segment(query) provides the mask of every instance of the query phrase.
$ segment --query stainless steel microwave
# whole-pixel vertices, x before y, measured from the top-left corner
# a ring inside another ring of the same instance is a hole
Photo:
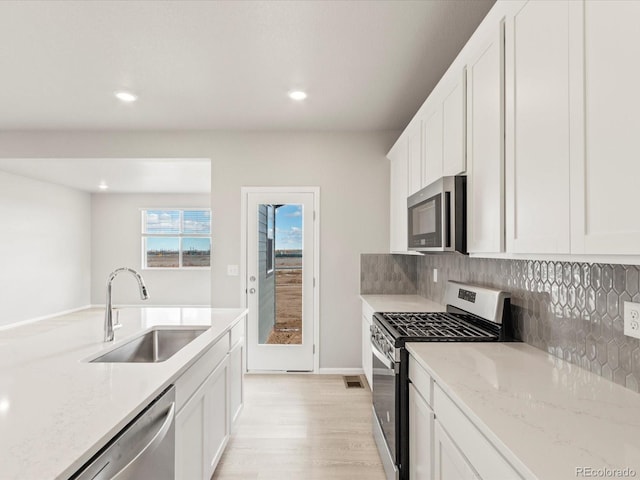
[[[467,253],[466,234],[466,176],[448,176],[440,179],[410,196],[407,201],[408,211],[408,249],[412,251],[429,252],[439,252],[456,251],[462,253]]]

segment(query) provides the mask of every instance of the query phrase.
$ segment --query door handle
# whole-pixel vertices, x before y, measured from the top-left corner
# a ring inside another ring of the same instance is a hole
[[[249,288],[249,293],[252,294],[254,294],[256,290],[255,288],[251,288],[250,290]]]

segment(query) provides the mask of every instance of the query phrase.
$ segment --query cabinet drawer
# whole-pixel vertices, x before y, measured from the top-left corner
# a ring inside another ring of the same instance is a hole
[[[235,326],[231,329],[230,334],[230,347],[232,348],[240,341],[245,337],[245,317]]]
[[[373,319],[374,309],[368,304],[364,301],[362,303],[362,314],[369,324],[371,324]]]
[[[199,359],[175,382],[176,394],[176,410],[178,413],[188,400],[196,391],[217,366],[225,357],[229,350],[229,334],[227,333],[219,340]]]
[[[496,448],[475,426],[455,404],[442,390],[439,386],[435,384],[434,389],[433,407],[437,419],[463,454],[478,473],[481,478],[489,480],[514,480],[523,478],[500,453]]]
[[[433,405],[433,398],[432,393],[433,385],[433,381],[429,374],[416,361],[413,356],[409,356],[409,363],[408,367],[409,371],[409,378],[414,385],[416,389],[429,405]]]

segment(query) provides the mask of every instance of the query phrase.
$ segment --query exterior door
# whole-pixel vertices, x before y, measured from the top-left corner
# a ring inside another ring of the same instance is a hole
[[[248,318],[247,366],[249,371],[314,371],[315,286],[316,244],[314,209],[316,192],[295,193],[268,191],[266,192],[247,192],[247,262],[246,275]]]

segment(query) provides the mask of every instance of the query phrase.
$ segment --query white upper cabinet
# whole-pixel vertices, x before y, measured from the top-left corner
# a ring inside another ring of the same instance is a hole
[[[398,142],[406,144],[407,189],[397,202],[392,246],[406,250],[406,197],[443,176],[467,174],[467,242],[469,254],[490,255],[507,252],[507,256],[520,258],[524,255],[591,255],[594,261],[623,261],[636,264],[640,254],[640,222],[635,221],[640,167],[636,155],[640,125],[640,62],[640,1],[612,0],[498,0],[418,112]],[[396,165],[396,176],[404,166]]]
[[[402,140],[389,152],[388,157],[390,161],[390,253],[403,253],[407,251],[408,245],[407,203],[408,181],[408,155],[407,142]]]
[[[407,197],[418,191],[422,188],[422,182],[423,178],[422,169],[422,160],[423,156],[422,149],[422,125],[420,121],[418,121],[414,124],[409,126],[406,133],[408,168],[408,186]]]
[[[423,130],[424,152],[422,174],[422,188],[441,178],[443,173],[443,123],[442,106],[440,102],[435,102],[434,109],[427,114],[423,121]]]
[[[465,172],[466,168],[466,140],[465,136],[466,126],[466,70],[463,69],[461,74],[452,74],[450,81],[444,91],[444,99],[442,103],[443,127],[443,137],[442,141],[443,151],[443,176],[449,176],[458,175]]]
[[[637,82],[640,77],[640,1],[591,1],[572,4],[572,27],[578,40],[571,71],[585,74],[574,97],[579,124],[575,129],[573,148],[583,155],[576,155],[572,164],[572,249],[573,253],[598,254],[640,254],[640,224],[637,212],[640,175],[640,161],[638,157],[638,138],[640,134],[640,89]]]
[[[475,35],[468,45],[469,53],[467,68],[466,118],[467,122],[467,232],[468,252],[473,253],[498,253],[504,251],[504,158],[503,57],[504,53],[503,24],[498,22],[482,36]]]
[[[519,9],[506,19],[506,55],[505,59],[506,103],[506,207],[507,251],[515,253],[570,253],[570,120],[569,97],[570,93],[569,60],[569,1],[553,0],[536,0],[525,2],[513,2]]]

